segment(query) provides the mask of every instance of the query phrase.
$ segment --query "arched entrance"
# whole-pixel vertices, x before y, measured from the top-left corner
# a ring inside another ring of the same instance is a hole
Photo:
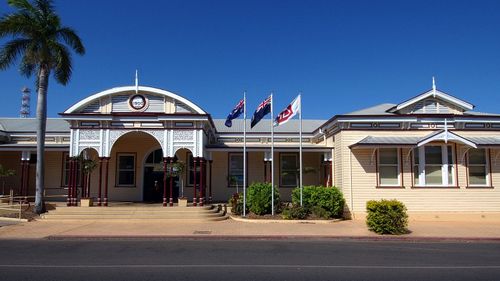
[[[164,167],[162,151],[161,149],[157,149],[149,154],[144,163],[143,191],[143,202],[151,202],[158,203],[163,201],[164,181]],[[172,197],[176,202],[179,195],[178,181],[178,177],[171,178],[173,185],[172,190],[173,196],[170,196],[170,177],[167,176],[166,180],[167,186],[166,190],[167,194],[166,198]]]

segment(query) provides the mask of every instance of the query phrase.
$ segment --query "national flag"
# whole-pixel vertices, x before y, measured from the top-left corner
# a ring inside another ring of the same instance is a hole
[[[252,118],[251,123],[251,128],[252,128],[266,115],[270,113],[271,109],[272,96],[270,96],[260,104],[259,105],[255,111]]]
[[[274,126],[278,126],[283,124],[287,122],[295,116],[300,110],[300,96],[297,96],[283,111],[278,114],[274,121]]]
[[[232,120],[237,118],[243,113],[244,109],[244,99],[243,99],[239,101],[239,102],[235,107],[230,113],[227,117],[225,124],[227,127],[231,127],[232,125]]]

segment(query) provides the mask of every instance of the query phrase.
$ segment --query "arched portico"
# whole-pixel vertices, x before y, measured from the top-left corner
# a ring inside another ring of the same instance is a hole
[[[142,189],[144,172],[143,167],[145,162],[138,160],[139,155],[118,155],[117,152],[128,152],[141,151],[141,157],[148,157],[143,150],[161,149],[165,169],[178,151],[185,150],[189,151],[196,160],[204,158],[204,150],[209,138],[215,134],[215,129],[209,115],[198,106],[190,101],[171,92],[155,88],[126,86],[107,90],[93,95],[77,103],[61,114],[71,124],[70,135],[70,157],[76,157],[87,149],[95,150],[99,158],[99,171],[100,177],[99,186],[98,203],[107,204],[108,196],[108,187],[111,186],[109,195],[116,200],[129,200],[138,201],[143,199]],[[134,161],[135,182],[127,185],[136,187],[136,191],[126,190],[126,185],[119,183],[119,176],[127,173],[120,168],[120,158],[123,163]],[[147,148],[141,139],[129,138],[134,135],[148,136],[146,143],[154,142]],[[117,145],[127,138],[131,139],[132,145],[117,149]],[[137,189],[141,189],[141,195],[137,194]],[[75,206],[75,198],[70,204]],[[163,188],[168,183],[162,182]]]

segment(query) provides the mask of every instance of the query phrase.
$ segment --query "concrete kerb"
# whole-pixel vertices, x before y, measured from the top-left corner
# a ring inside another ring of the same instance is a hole
[[[0,217],[0,221],[16,222],[28,222],[28,219],[11,218],[8,217]]]
[[[252,219],[244,218],[232,215],[228,216],[235,221],[251,223],[272,223],[293,224],[329,224],[337,222],[343,221],[343,219],[321,220],[289,220],[261,219]]]
[[[278,241],[282,240],[309,241],[320,241],[324,240],[331,241],[352,241],[367,242],[374,241],[397,242],[413,242],[417,243],[440,242],[452,243],[459,242],[481,242],[500,243],[500,238],[466,237],[431,237],[399,236],[382,235],[376,236],[339,236],[317,235],[108,235],[81,236],[77,235],[52,235],[43,239],[55,241],[72,240],[94,241],[99,240],[149,240],[153,241],[160,240],[215,240],[228,241],[232,240],[236,241],[241,240],[263,240]]]

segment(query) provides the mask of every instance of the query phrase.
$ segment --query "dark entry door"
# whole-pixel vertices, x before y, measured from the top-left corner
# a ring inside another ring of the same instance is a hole
[[[164,174],[163,171],[155,171],[154,167],[145,167],[144,176],[144,186],[143,184],[144,192],[144,202],[151,202],[158,203],[163,202],[163,193],[164,189],[163,178]],[[179,195],[178,180],[175,176],[172,180],[172,186],[173,195],[172,197],[175,203]],[[167,191],[167,203],[170,196],[170,179],[171,178],[167,177]]]
[[[144,198],[143,196],[145,202],[162,202],[163,198],[163,172],[155,171],[153,167],[145,167],[144,176],[144,186],[143,184],[144,192]]]

